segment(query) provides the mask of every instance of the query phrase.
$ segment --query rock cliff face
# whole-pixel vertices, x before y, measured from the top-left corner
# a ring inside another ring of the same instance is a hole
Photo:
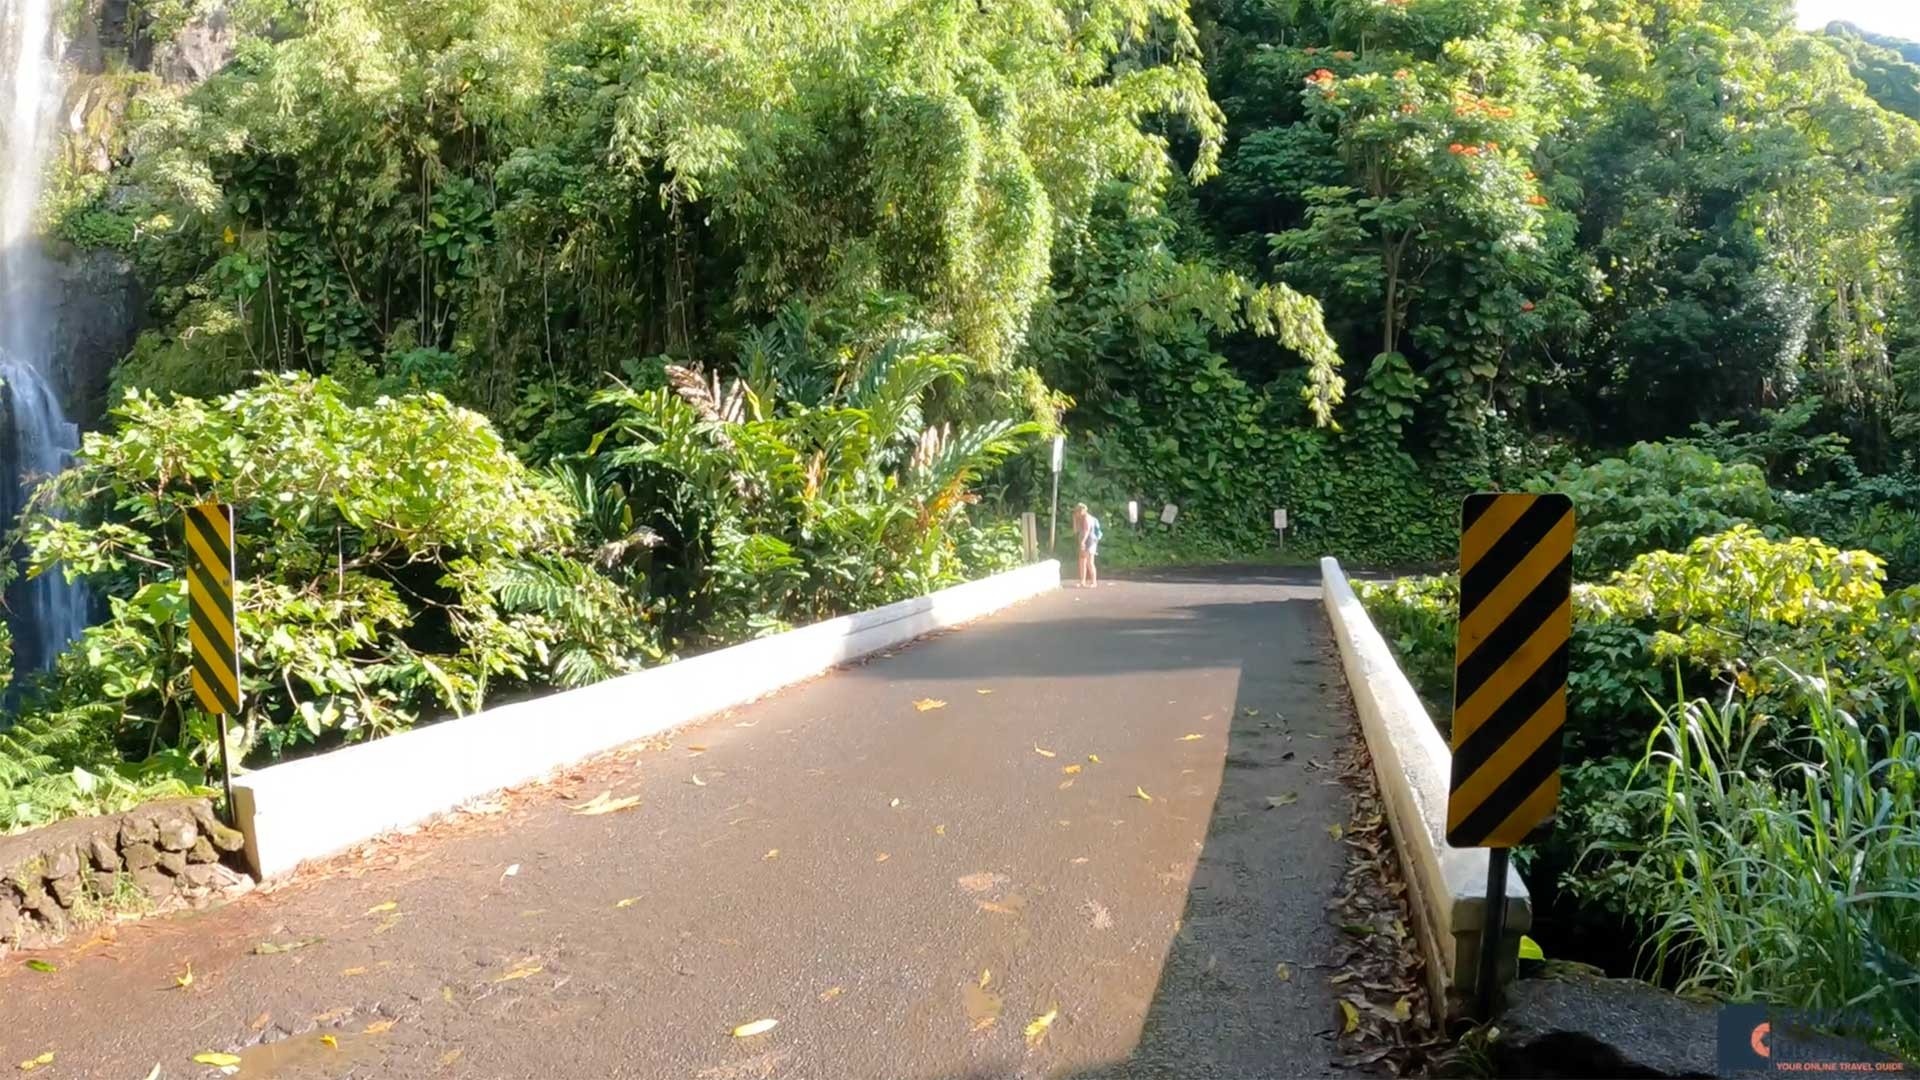
[[[69,26],[64,61],[64,166],[67,183],[96,182],[127,161],[126,117],[131,96],[140,91],[188,88],[207,79],[230,59],[237,39],[224,3],[214,0],[167,40],[157,43],[147,34],[129,0],[88,0],[81,15]],[[86,427],[98,422],[106,407],[106,390],[113,366],[127,353],[144,324],[147,297],[136,276],[132,260],[112,246],[87,246],[49,237],[47,245],[53,280],[51,317],[56,383],[69,417]]]

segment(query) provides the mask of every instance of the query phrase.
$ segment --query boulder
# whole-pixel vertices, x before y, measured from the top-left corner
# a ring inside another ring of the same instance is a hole
[[[126,868],[131,871],[139,871],[153,867],[159,859],[159,851],[152,843],[139,842],[126,845],[122,850]]]
[[[114,871],[96,870],[91,873],[91,880],[95,895],[105,900],[114,897],[118,889],[118,873]]]
[[[76,868],[74,873],[48,880],[48,890],[62,908],[71,908],[81,893],[80,877]]]
[[[96,833],[90,839],[88,847],[89,860],[97,870],[109,872],[120,870],[122,864],[118,848],[111,836]]]
[[[220,821],[208,802],[197,801],[191,805],[192,813],[201,832],[219,852],[238,852],[244,847],[245,839],[243,834]]]
[[[132,871],[133,883],[154,902],[157,903],[172,897],[175,887],[175,879],[151,867]]]
[[[21,914],[18,896],[10,889],[0,887],[0,942],[8,942],[15,938],[17,931],[16,924]]]
[[[184,853],[176,851],[166,851],[160,853],[156,861],[158,868],[166,873],[176,877],[184,875],[188,865],[187,857]]]
[[[79,854],[72,847],[62,847],[47,853],[43,873],[44,877],[50,881],[72,877],[78,874],[81,867]]]
[[[1493,1053],[1497,1076],[1538,1078],[1607,1077],[1656,1078],[1778,1075],[1757,1067],[1745,1071],[1738,1061],[1724,1067],[1719,1055],[1721,1005],[1685,999],[1643,982],[1574,972],[1520,980],[1508,988],[1505,1007],[1497,1019]],[[1866,1046],[1781,1023],[1772,1031],[1771,1050],[1775,1061],[1816,1061],[1865,1062],[1885,1060],[1887,1056]]]
[[[183,852],[191,848],[199,836],[199,831],[191,813],[183,806],[170,806],[158,812],[155,817],[158,846],[167,851]]]
[[[123,817],[120,828],[120,846],[123,851],[132,846],[140,844],[158,844],[158,829],[152,813],[144,810],[136,810]]]
[[[218,860],[219,854],[205,835],[196,838],[195,842],[186,854],[189,863],[212,863]]]

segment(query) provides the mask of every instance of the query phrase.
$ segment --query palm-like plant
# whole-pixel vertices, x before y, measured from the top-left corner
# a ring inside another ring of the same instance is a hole
[[[820,617],[949,583],[962,573],[949,529],[974,499],[970,489],[984,471],[1018,447],[1035,427],[1006,420],[962,427],[926,423],[927,400],[940,383],[960,380],[961,358],[938,351],[938,338],[909,328],[869,350],[843,349],[824,356],[791,309],[774,327],[750,336],[741,356],[745,376],[729,380],[697,367],[668,366],[663,388],[613,388],[598,399],[614,416],[589,457],[607,488],[618,475],[665,496],[682,514],[703,524],[681,532],[703,562],[700,585],[719,626],[738,632],[748,611],[775,613],[781,622]],[[817,401],[783,395],[787,387],[802,387],[809,395],[824,387]]]

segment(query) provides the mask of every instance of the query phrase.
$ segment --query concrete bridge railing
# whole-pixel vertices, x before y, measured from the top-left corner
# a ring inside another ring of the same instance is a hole
[[[1410,895],[1436,1008],[1455,1013],[1474,999],[1488,869],[1487,850],[1450,848],[1444,838],[1451,765],[1450,752],[1418,696],[1365,611],[1335,558],[1322,559],[1323,597],[1364,733]],[[1508,870],[1501,980],[1512,979],[1520,935],[1531,928],[1531,901],[1518,873]]]

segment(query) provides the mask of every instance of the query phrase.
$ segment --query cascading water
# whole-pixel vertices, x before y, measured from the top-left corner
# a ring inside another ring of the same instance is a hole
[[[0,467],[0,526],[9,530],[35,484],[65,466],[77,444],[77,428],[66,418],[54,386],[45,258],[34,227],[43,167],[51,148],[61,93],[58,62],[63,42],[54,20],[54,0],[0,0],[0,94],[4,94],[0,136]],[[19,670],[44,668],[85,626],[87,602],[84,592],[55,573],[19,583],[6,595]]]

